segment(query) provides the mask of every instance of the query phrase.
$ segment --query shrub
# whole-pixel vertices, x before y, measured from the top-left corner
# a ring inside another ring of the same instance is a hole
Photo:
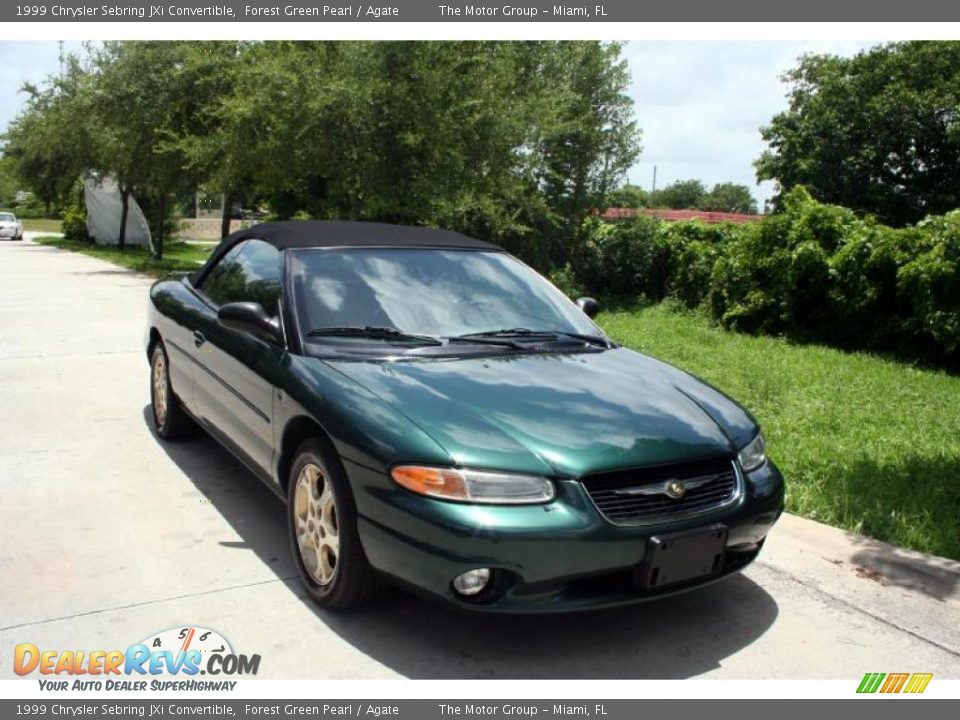
[[[550,281],[560,290],[571,299],[575,299],[587,295],[587,291],[577,277],[575,271],[569,262],[562,267],[551,271],[548,276]]]
[[[693,308],[700,306],[708,296],[713,269],[722,251],[722,246],[705,242],[701,240],[685,240],[685,242],[679,242],[674,245],[672,253],[672,265],[671,294],[681,301],[686,307]]]
[[[909,305],[911,311],[905,328],[924,342],[928,342],[950,354],[956,353],[960,347],[960,211],[954,211],[942,217],[929,218],[920,225],[926,237],[920,252],[897,270],[898,293]]]
[[[589,290],[615,296],[634,298],[641,296],[654,300],[659,300],[666,296],[670,275],[670,258],[668,244],[660,231],[662,223],[655,218],[640,216],[614,225],[606,223],[597,218],[589,218],[581,228],[581,250],[584,281]]]
[[[830,308],[830,295],[836,277],[829,259],[857,231],[863,227],[863,222],[847,210],[817,203],[800,187],[784,197],[784,212],[747,227],[726,246],[727,263],[718,264],[712,277],[711,304],[715,317],[728,326],[755,332],[777,333],[790,331],[809,336],[829,335],[835,326],[835,320]]]
[[[960,365],[960,211],[927,219],[913,228],[894,229],[855,216],[849,209],[817,203],[800,187],[787,195],[783,213],[765,220],[728,243],[713,269],[710,297],[713,315],[728,327],[755,332],[783,333],[823,341],[845,348],[890,350],[912,358],[921,358],[950,366]]]
[[[784,242],[788,232],[788,221],[781,216],[756,225],[746,226],[726,244],[712,271],[709,294],[710,308],[713,316],[728,328],[749,332],[763,332],[774,333],[783,331],[786,298],[785,291],[787,285],[791,252]]]
[[[828,343],[842,348],[890,351],[952,367],[960,367],[960,210],[938,217],[931,217],[911,228],[893,229],[859,217],[846,208],[818,203],[801,186],[784,195],[782,212],[747,225],[708,225],[698,222],[666,223],[645,216],[612,225],[592,217],[581,227],[580,277],[594,293],[633,299],[641,297],[656,301],[672,295],[688,308],[706,304],[713,318],[729,329],[755,333],[780,334]],[[568,267],[558,276],[567,287],[575,287],[577,279]]]
[[[832,283],[828,295],[828,306],[833,319],[832,342],[842,347],[871,349],[897,346],[903,331],[903,320],[909,312],[898,296],[897,283],[897,270],[909,250],[919,241],[914,230],[895,230],[881,225],[869,225],[852,234],[830,260]]]
[[[710,280],[714,265],[726,245],[739,231],[738,226],[731,224],[708,224],[697,221],[688,222],[662,223],[661,230],[669,247],[670,267],[669,294],[675,297],[688,307],[693,308],[700,306],[708,296]]]
[[[73,205],[65,209],[63,213],[62,227],[62,231],[66,239],[85,242],[90,241],[87,231],[87,215],[86,208],[81,205]]]

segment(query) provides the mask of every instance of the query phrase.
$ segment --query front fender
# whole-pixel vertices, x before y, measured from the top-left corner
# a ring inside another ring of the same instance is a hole
[[[401,412],[361,385],[338,371],[320,359],[288,354],[283,361],[282,380],[276,385],[283,390],[275,405],[275,424],[279,432],[294,418],[305,415],[315,420],[329,436],[341,458],[385,473],[394,463],[415,461],[430,464],[449,464],[453,461],[444,448],[425,431]]]

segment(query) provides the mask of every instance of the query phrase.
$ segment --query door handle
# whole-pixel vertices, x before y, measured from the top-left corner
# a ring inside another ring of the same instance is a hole
[[[193,334],[194,343],[197,348],[201,347],[206,341],[205,337],[202,333],[198,331],[194,331]]]

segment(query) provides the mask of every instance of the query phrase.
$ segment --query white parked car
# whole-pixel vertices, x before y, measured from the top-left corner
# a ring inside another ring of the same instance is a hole
[[[23,224],[18,220],[14,214],[6,212],[0,212],[0,238],[9,238],[15,240],[21,240],[23,237]]]

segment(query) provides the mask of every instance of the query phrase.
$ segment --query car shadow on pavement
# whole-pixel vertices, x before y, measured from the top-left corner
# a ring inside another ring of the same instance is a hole
[[[370,607],[347,613],[333,613],[317,607],[302,590],[289,550],[285,508],[276,495],[211,438],[204,435],[177,444],[157,440],[166,453],[241,537],[243,542],[222,542],[223,546],[252,550],[324,625],[361,652],[402,675],[413,678],[452,679],[641,679],[689,678],[720,667],[723,660],[749,646],[769,629],[778,615],[777,603],[764,589],[742,574],[694,592],[626,608],[564,615],[498,616],[464,614],[395,589]],[[149,406],[144,408],[143,419],[153,431]]]
[[[68,273],[72,275],[95,276],[107,276],[134,277],[138,279],[144,279],[144,273],[131,269],[118,267],[114,268],[92,270],[72,271]]]

